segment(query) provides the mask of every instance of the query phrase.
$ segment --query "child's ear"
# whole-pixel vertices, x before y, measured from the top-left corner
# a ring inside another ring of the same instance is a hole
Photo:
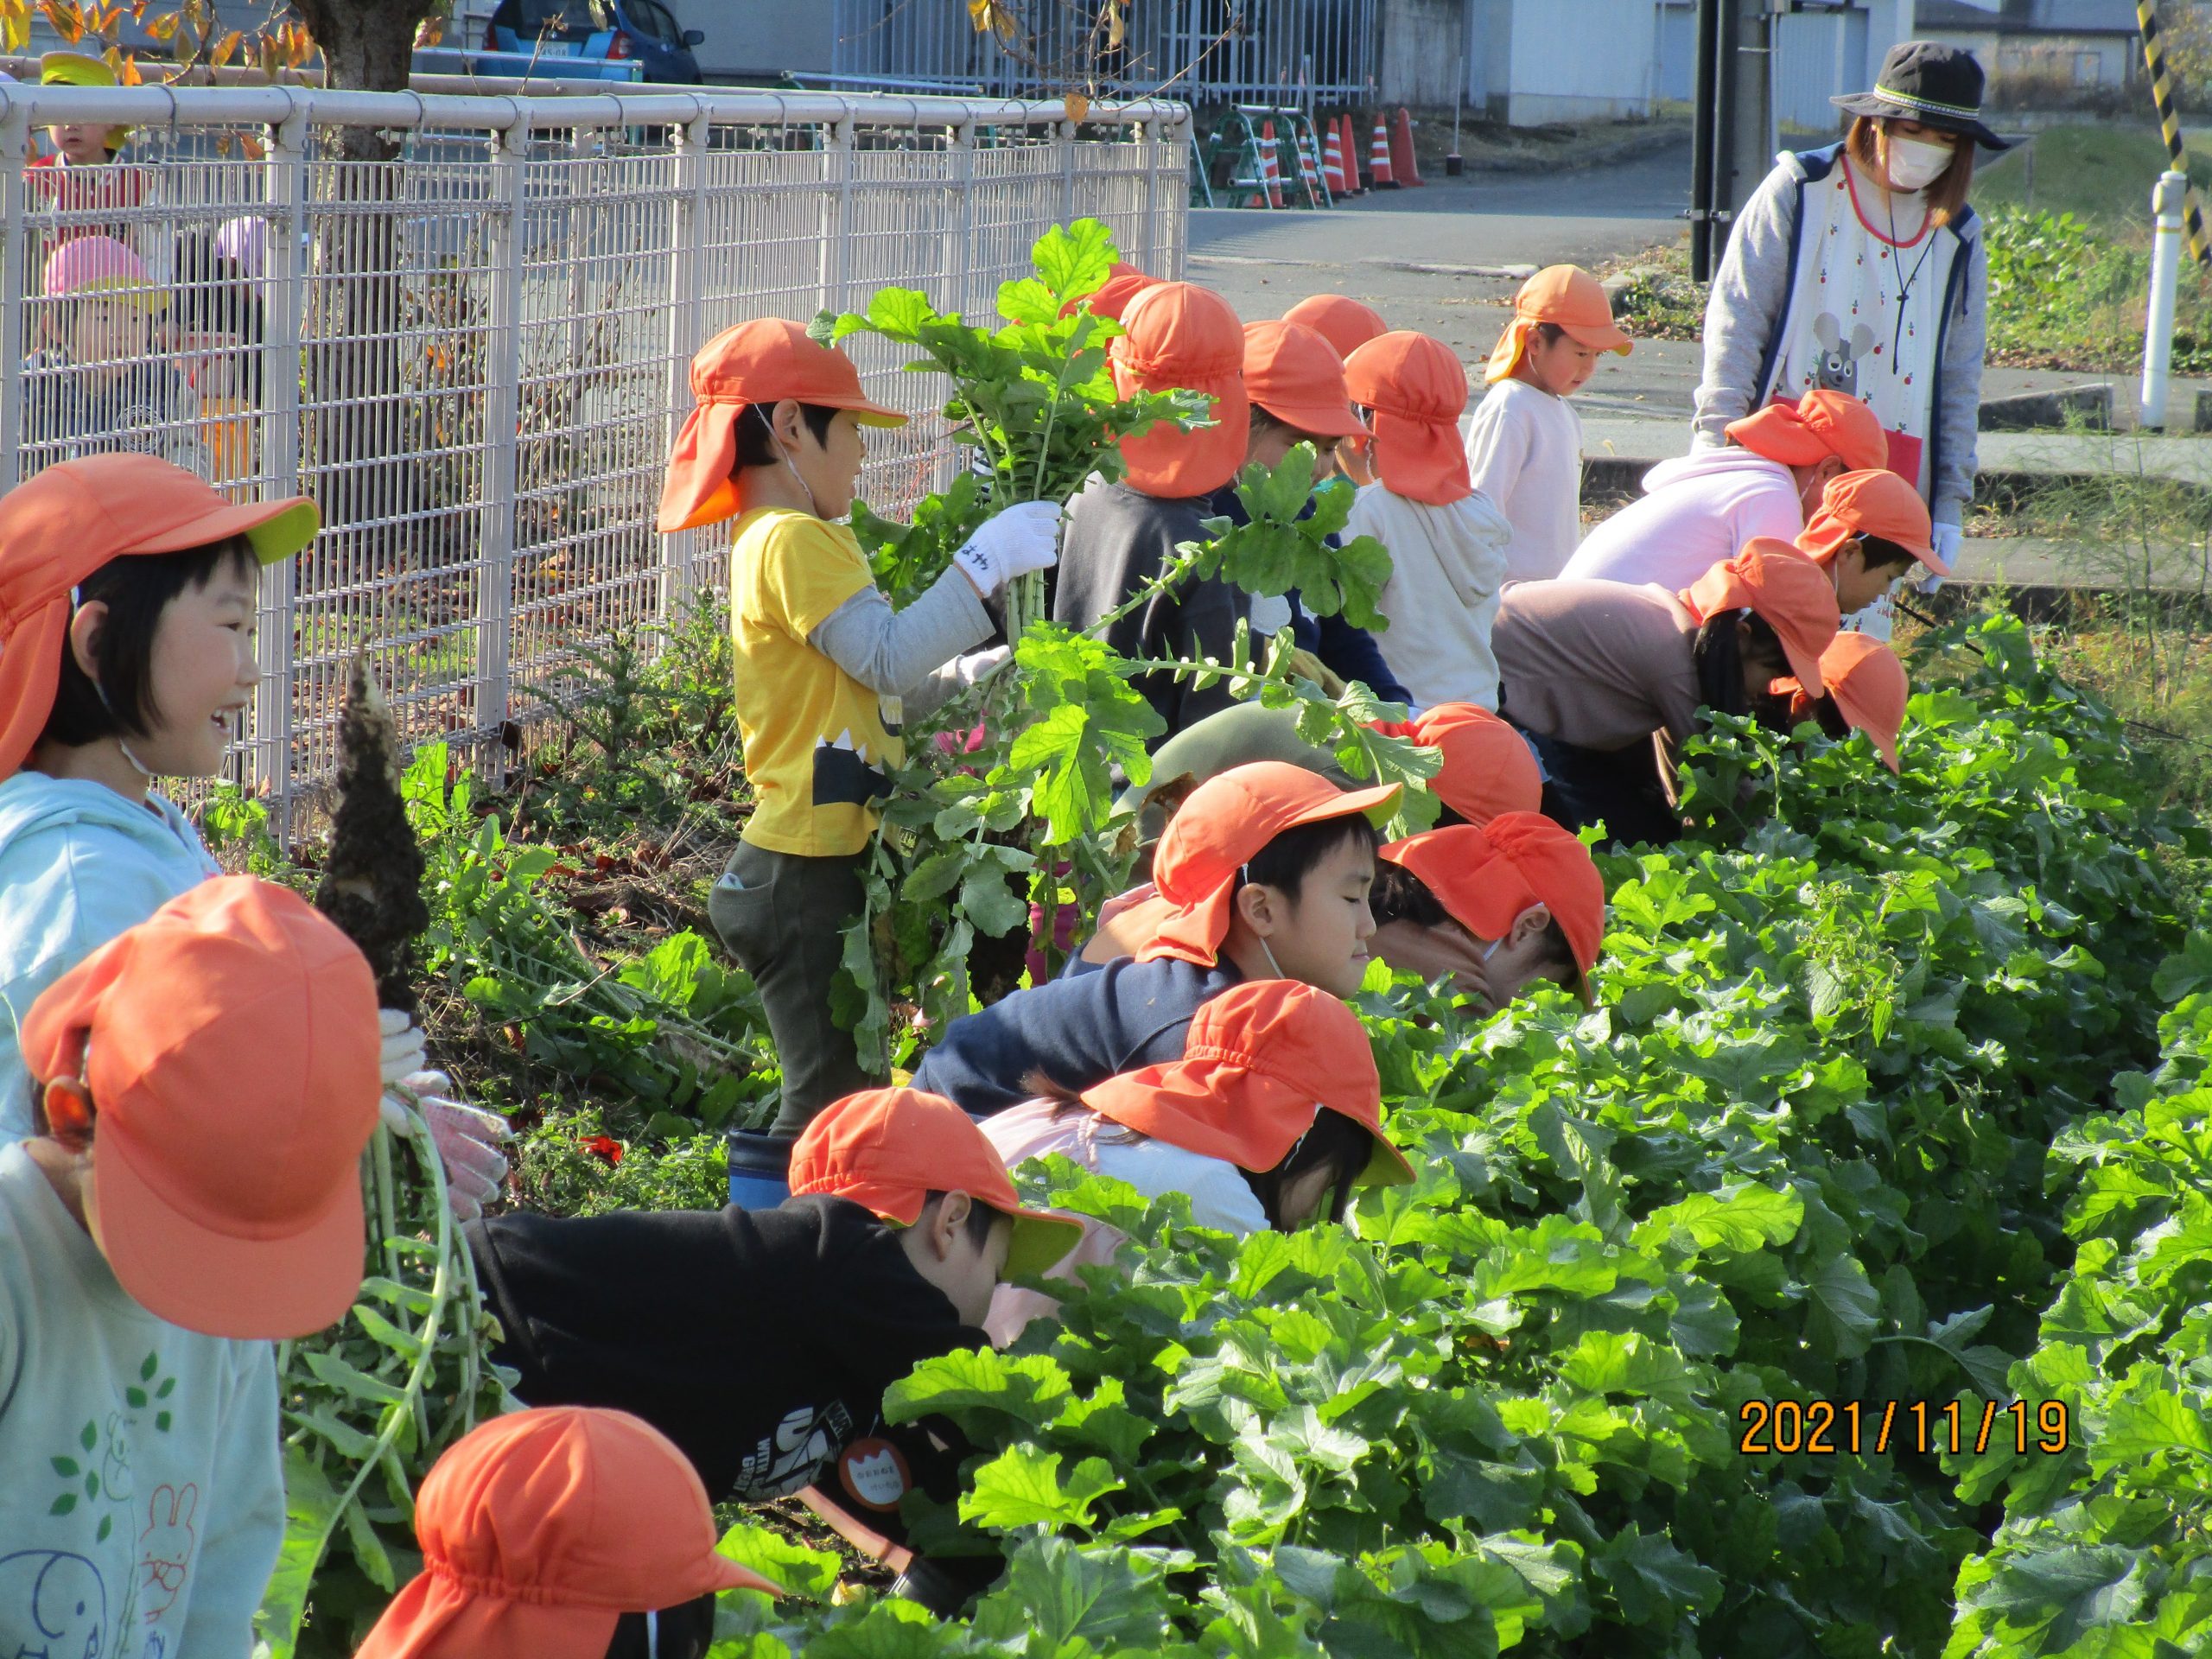
[[[950,1257],[963,1231],[973,1206],[973,1200],[964,1191],[948,1191],[938,1203],[929,1227],[929,1241],[933,1253],[941,1260]]]
[[[1539,900],[1515,917],[1509,933],[1509,943],[1515,947],[1527,944],[1549,927],[1553,918],[1547,905]]]
[[[68,628],[69,645],[77,664],[87,677],[97,682],[99,678],[98,647],[109,608],[104,601],[91,601],[79,607],[72,616]]]

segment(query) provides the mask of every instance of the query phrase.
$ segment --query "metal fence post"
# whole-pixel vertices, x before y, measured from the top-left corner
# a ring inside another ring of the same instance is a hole
[[[22,360],[24,355],[22,332],[28,263],[24,168],[29,158],[29,110],[10,107],[0,125],[0,493],[12,488],[19,480],[22,407]]]
[[[516,539],[520,358],[519,311],[525,238],[524,213],[525,159],[531,130],[518,105],[511,124],[498,132],[492,156],[492,197],[489,217],[491,297],[485,419],[484,527],[477,612],[478,671],[476,721],[478,731],[495,736],[510,714],[513,568]],[[495,765],[501,748],[495,741],[481,751]]]
[[[1060,176],[1060,203],[1058,222],[1064,225],[1071,223],[1077,216],[1076,161],[1077,123],[1064,119],[1053,125],[1055,140],[1059,150]]]
[[[709,143],[709,120],[704,114],[673,130],[672,164],[674,192],[669,229],[671,275],[668,308],[668,373],[664,453],[672,453],[690,405],[690,364],[703,342],[702,309],[705,173],[704,156]],[[657,607],[663,623],[671,619],[695,584],[691,556],[696,532],[682,531],[663,536]]]
[[[268,242],[261,361],[260,471],[276,490],[290,493],[300,485],[302,446],[300,398],[307,277],[303,251],[306,232],[306,149],[311,129],[304,107],[270,129],[270,143],[264,166],[264,192],[273,219]],[[257,655],[261,677],[256,692],[253,787],[265,797],[273,831],[280,844],[289,846],[295,786],[295,664],[297,645],[297,561],[286,560],[270,568],[264,577],[269,617],[257,633]]]
[[[1159,246],[1160,219],[1162,209],[1160,199],[1160,156],[1172,127],[1157,118],[1139,124],[1135,130],[1145,148],[1146,186],[1142,247],[1140,268],[1148,273],[1159,272]]]
[[[824,308],[842,312],[850,308],[850,301],[853,165],[855,130],[854,120],[848,115],[828,124],[827,132],[825,192],[821,207],[822,242],[817,264]]]
[[[955,305],[964,314],[972,314],[977,308],[977,298],[971,291],[974,277],[973,227],[975,213],[976,161],[976,125],[970,122],[959,124],[950,130],[950,146],[953,158],[953,185],[957,196],[957,208],[948,232],[950,243],[947,269],[954,279],[951,287]]]

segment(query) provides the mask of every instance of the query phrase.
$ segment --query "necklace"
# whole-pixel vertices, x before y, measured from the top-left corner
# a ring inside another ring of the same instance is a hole
[[[1894,210],[1895,194],[1885,188],[1884,192],[1894,266],[1899,276],[1897,314],[1894,321],[1891,372],[1897,374],[1903,327],[1911,285],[1916,279],[1936,241],[1924,216],[1922,230],[1920,251],[1910,273],[1903,272],[1902,247],[1897,239]]]

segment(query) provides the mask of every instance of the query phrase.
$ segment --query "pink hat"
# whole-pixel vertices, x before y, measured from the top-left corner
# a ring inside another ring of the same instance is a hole
[[[74,237],[54,248],[47,262],[43,277],[43,292],[48,298],[75,297],[99,292],[114,292],[129,296],[151,311],[166,308],[168,296],[154,284],[143,262],[129,246],[111,236],[94,234]]]

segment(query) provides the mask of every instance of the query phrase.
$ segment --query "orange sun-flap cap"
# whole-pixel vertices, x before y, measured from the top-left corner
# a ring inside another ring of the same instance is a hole
[[[1937,575],[1949,575],[1952,568],[1934,552],[1931,543],[1931,520],[1928,507],[1910,482],[1887,469],[1870,469],[1840,474],[1826,486],[1821,503],[1796,543],[1799,550],[1822,564],[1829,562],[1846,543],[1864,533],[1902,545]]]
[[[622,1614],[658,1611],[728,1588],[777,1592],[774,1583],[718,1554],[713,1507],[693,1465],[667,1437],[638,1417],[607,1408],[563,1406],[518,1411],[483,1423],[447,1449],[422,1483],[415,1517],[425,1567],[387,1608],[355,1659],[603,1659]]]
[[[793,1197],[818,1193],[855,1201],[886,1219],[908,1226],[919,1220],[929,1192],[957,1191],[1014,1220],[1014,1233],[1007,1268],[1011,1277],[1039,1275],[1081,1242],[1081,1221],[1060,1212],[1022,1208],[1001,1160],[972,1119],[957,1105],[943,1097],[906,1087],[864,1090],[834,1102],[812,1120],[791,1148],[788,1182]]]
[[[1824,694],[1819,658],[1836,636],[1841,620],[1830,574],[1795,547],[1772,537],[1754,537],[1731,558],[1716,563],[1679,596],[1701,622],[1728,611],[1750,609],[1772,626],[1782,645],[1792,674],[1812,696]]]
[[[1590,977],[1600,954],[1605,919],[1605,885],[1588,849],[1578,837],[1538,812],[1514,812],[1499,816],[1483,827],[1457,825],[1425,832],[1384,847],[1380,856],[1407,869],[1424,884],[1452,918],[1480,940],[1505,938],[1516,918],[1541,902],[1564,934],[1580,971],[1579,992],[1586,1004],[1595,1005]]]
[[[1373,728],[1381,734],[1408,740],[1440,751],[1441,766],[1427,785],[1445,806],[1478,827],[1504,812],[1536,811],[1541,804],[1542,778],[1529,744],[1508,721],[1477,704],[1453,702],[1436,704],[1406,722],[1377,722]]]
[[[163,1320],[207,1335],[263,1341],[303,1337],[337,1321],[356,1299],[362,1281],[364,1216],[359,1161],[378,1117],[380,1043],[375,980],[359,949],[320,912],[287,888],[239,875],[203,881],[87,957],[38,997],[23,1025],[22,1058],[37,1084],[79,1081],[91,1099],[95,1123],[92,1177],[100,1248],[126,1293]]]
[[[1368,430],[1351,408],[1343,359],[1324,337],[1311,328],[1287,321],[1261,321],[1245,325],[1244,379],[1251,403],[1295,430],[1323,438],[1357,436]]]
[[[1613,320],[1610,300],[1596,276],[1575,265],[1561,264],[1544,268],[1528,279],[1516,295],[1513,315],[1485,365],[1484,379],[1491,384],[1509,378],[1517,370],[1539,324],[1553,323],[1578,343],[1592,349],[1629,354],[1634,341]]]
[[[1312,328],[1326,339],[1340,357],[1347,359],[1358,347],[1389,331],[1387,322],[1374,308],[1342,295],[1323,294],[1307,296],[1285,312],[1282,321]]]
[[[1412,1167],[1382,1131],[1379,1076],[1367,1033],[1351,1007],[1336,996],[1301,982],[1278,979],[1242,982],[1200,1005],[1192,1019],[1182,1058],[1110,1077],[1083,1095],[1084,1103],[1102,1116],[1154,1139],[1260,1173],[1278,1166],[1312,1127],[1319,1109],[1332,1110],[1357,1122],[1374,1138],[1374,1150],[1357,1184],[1400,1184],[1413,1179]]]
[[[1166,423],[1121,442],[1129,486],[1145,494],[1170,499],[1205,496],[1229,483],[1242,467],[1249,444],[1250,405],[1243,376],[1244,338],[1242,326],[1229,303],[1210,290],[1187,283],[1159,283],[1139,292],[1122,319],[1124,333],[1108,347],[1116,385],[1124,398],[1140,391],[1187,390],[1211,397],[1213,424],[1185,433]]]
[[[1468,388],[1464,367],[1448,346],[1430,336],[1408,330],[1382,334],[1356,350],[1346,364],[1346,384],[1355,403],[1372,411],[1372,463],[1376,477],[1391,493],[1424,504],[1444,505],[1465,499],[1473,490],[1458,423],[1466,406]]]
[[[661,532],[670,533],[727,519],[746,509],[734,470],[738,458],[737,426],[748,408],[785,401],[854,411],[862,425],[886,428],[904,426],[909,417],[865,396],[855,365],[842,351],[814,341],[801,323],[771,317],[738,324],[715,336],[694,356],[690,372],[695,403],[671,454],[657,523]]]
[[[172,553],[241,536],[264,565],[293,556],[312,542],[321,525],[315,502],[297,497],[234,504],[193,473],[152,455],[134,453],[93,455],[51,466],[0,497],[0,779],[22,768],[53,711],[75,589],[84,580],[118,556]]]
[[[1379,826],[1395,809],[1402,791],[1396,784],[1344,791],[1304,766],[1263,760],[1229,769],[1194,788],[1166,826],[1155,849],[1153,871],[1159,894],[1177,907],[1138,954],[1139,961],[1170,957],[1206,966],[1213,964],[1230,929],[1236,892],[1243,868],[1279,835],[1301,825],[1361,814]]]
[[[1900,769],[1898,738],[1910,695],[1910,679],[1904,664],[1890,645],[1858,632],[1840,632],[1821,658],[1827,692],[1853,728],[1866,733],[1891,772]]]
[[[1847,470],[1876,470],[1886,467],[1889,442],[1878,418],[1866,403],[1847,393],[1824,387],[1807,391],[1796,404],[1778,400],[1726,426],[1725,434],[1751,452],[1787,466],[1814,466],[1831,458],[1840,460]]]

